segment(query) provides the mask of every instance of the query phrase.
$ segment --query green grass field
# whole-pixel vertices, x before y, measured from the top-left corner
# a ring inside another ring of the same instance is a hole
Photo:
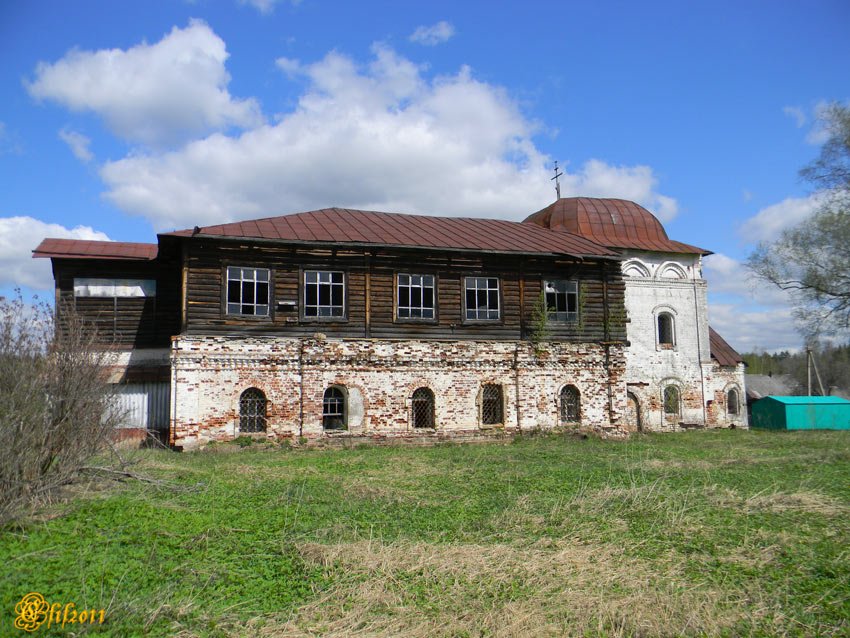
[[[776,433],[725,431],[641,436],[623,443],[547,435],[483,444],[307,450],[226,444],[202,453],[139,452],[133,471],[163,481],[159,484],[103,481],[74,488],[73,496],[46,509],[22,528],[0,531],[0,635],[227,636],[848,636],[850,625],[850,433]],[[79,624],[28,634],[13,628],[15,603],[27,592],[40,592],[49,601],[75,602],[78,608],[106,608],[106,624],[82,629]]]

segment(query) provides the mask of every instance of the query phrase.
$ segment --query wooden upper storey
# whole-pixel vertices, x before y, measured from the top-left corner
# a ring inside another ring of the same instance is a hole
[[[548,322],[549,337],[558,340],[591,341],[625,341],[624,289],[617,253],[580,237],[513,222],[416,217],[334,209],[283,217],[160,235],[156,257],[132,244],[133,257],[111,247],[58,247],[46,240],[34,255],[52,257],[58,297],[73,301],[80,311],[97,319],[104,333],[119,342],[145,346],[167,346],[172,334],[259,334],[307,337],[319,332],[331,337],[370,338],[525,339],[533,333],[533,313],[543,293],[553,311]],[[132,298],[108,297],[107,280],[154,280],[156,293]],[[81,285],[99,279],[102,287]],[[98,290],[99,297],[86,297],[89,290]]]

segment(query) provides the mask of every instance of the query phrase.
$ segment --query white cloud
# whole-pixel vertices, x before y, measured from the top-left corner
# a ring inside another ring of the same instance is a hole
[[[244,5],[250,5],[264,15],[268,15],[273,12],[275,7],[282,0],[239,0],[239,4]],[[301,0],[289,0],[293,6],[300,4]]]
[[[59,138],[68,145],[75,157],[84,162],[88,162],[93,159],[93,155],[89,148],[91,141],[88,137],[80,133],[66,129],[61,129],[58,134]]]
[[[80,226],[70,229],[58,224],[48,223],[26,216],[0,218],[0,286],[24,286],[39,290],[53,290],[53,280],[49,259],[32,259],[32,252],[43,239],[47,237],[109,241],[108,236],[87,226]]]
[[[704,277],[708,281],[710,322],[715,329],[740,352],[751,351],[758,347],[769,351],[798,349],[802,338],[797,330],[793,315],[793,301],[790,293],[756,278],[743,263],[722,253],[717,253],[703,258]]]
[[[228,55],[224,42],[202,21],[193,19],[185,29],[175,28],[154,45],[143,43],[126,50],[116,49],[93,51],[72,50],[55,63],[38,63],[33,81],[26,84],[30,94],[35,98],[53,100],[75,111],[92,111],[103,117],[111,130],[117,135],[128,140],[159,146],[184,141],[198,135],[234,126],[247,127],[258,125],[262,120],[258,103],[253,99],[240,100],[232,98],[227,89],[230,78],[225,68]]]
[[[807,143],[814,146],[819,146],[823,144],[829,139],[831,134],[829,128],[824,125],[826,121],[825,116],[831,103],[825,101],[821,101],[814,107],[814,123],[805,138]]]
[[[797,128],[802,128],[805,124],[807,119],[803,110],[803,109],[797,106],[784,106],[783,109],[783,113],[787,116],[795,120]]]
[[[710,324],[739,352],[751,352],[757,349],[773,352],[785,350],[796,350],[801,347],[802,339],[796,328],[792,308],[763,308],[742,306],[739,302],[733,304],[709,302]]]
[[[798,224],[811,216],[823,201],[823,196],[816,193],[804,198],[787,198],[781,202],[762,209],[754,216],[745,221],[739,230],[739,234],[746,240],[753,243],[763,241],[769,242],[778,238],[782,231]]]
[[[409,37],[409,41],[428,46],[434,46],[447,41],[455,34],[454,26],[450,23],[445,21],[441,21],[431,26],[418,26]]]
[[[476,80],[465,66],[457,74],[430,79],[423,76],[423,69],[384,46],[375,46],[373,59],[365,67],[334,51],[312,65],[282,58],[276,64],[288,75],[306,78],[308,85],[293,111],[279,115],[275,124],[266,124],[237,135],[213,134],[174,151],[138,153],[102,166],[101,175],[108,187],[107,198],[126,211],[146,217],[160,230],[295,212],[334,205],[422,213],[520,219],[554,200],[549,168],[552,161],[537,149],[532,140],[536,125],[523,116],[514,100],[500,87]],[[657,181],[649,166],[612,166],[595,159],[562,179],[562,194],[624,197],[654,208],[665,221],[675,215],[676,201],[657,192]]]

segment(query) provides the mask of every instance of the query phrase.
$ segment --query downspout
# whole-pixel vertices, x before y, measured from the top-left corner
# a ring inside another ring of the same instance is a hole
[[[300,338],[299,365],[299,381],[300,385],[299,394],[299,438],[303,437],[304,400],[304,367],[303,363],[304,357],[304,339]]]
[[[703,423],[703,427],[707,426],[706,396],[704,372],[702,367],[701,350],[701,339],[700,335],[701,329],[698,306],[696,273],[694,272],[693,285],[697,343],[697,350],[698,366],[700,371]],[[701,255],[697,263],[698,272],[701,274]]]
[[[515,382],[515,403],[517,427],[520,434],[522,433],[520,400],[521,396],[519,381],[519,350],[524,338],[524,315],[525,311],[524,296],[524,275],[523,262],[520,260],[519,275],[520,313],[520,334],[515,346],[514,360]]]
[[[609,304],[607,280],[608,278],[607,265],[602,262],[601,266],[603,293],[603,313],[604,335],[605,363],[607,382],[609,424],[613,424],[613,392],[610,367],[610,345]]]

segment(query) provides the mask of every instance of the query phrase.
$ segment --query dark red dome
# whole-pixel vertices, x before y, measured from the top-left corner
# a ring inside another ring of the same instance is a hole
[[[607,247],[626,248],[663,252],[709,254],[710,251],[676,241],[670,240],[660,221],[646,209],[631,201],[621,199],[576,197],[561,199],[525,219],[523,223],[530,223],[554,230],[566,231],[590,239]]]

